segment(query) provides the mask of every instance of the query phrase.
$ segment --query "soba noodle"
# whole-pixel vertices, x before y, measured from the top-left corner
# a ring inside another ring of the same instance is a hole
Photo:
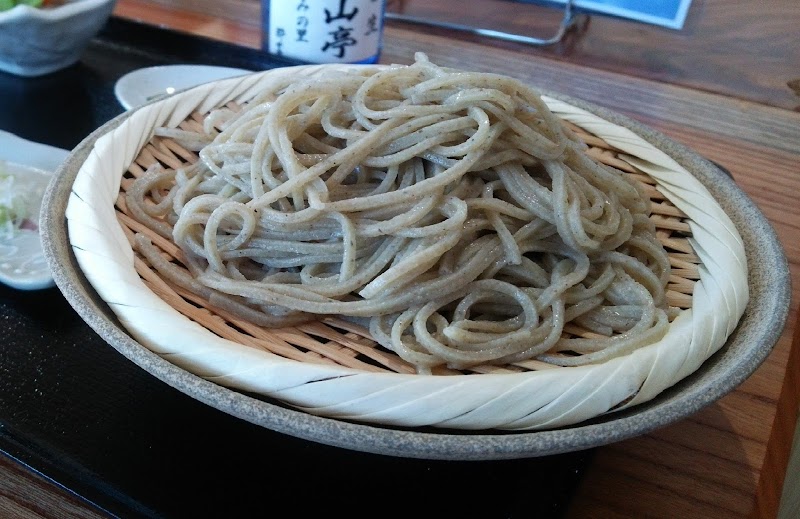
[[[665,289],[670,272],[669,261],[649,218],[650,200],[624,175],[589,158],[582,143],[561,124],[533,89],[509,77],[441,68],[419,54],[412,66],[365,67],[305,80],[278,79],[238,112],[224,107],[207,116],[203,134],[174,129],[158,131],[199,152],[198,163],[175,171],[153,167],[128,190],[127,202],[135,217],[182,248],[189,273],[164,260],[144,235],[137,236],[136,248],[165,277],[221,307],[263,326],[279,326],[330,314],[367,320],[374,339],[425,373],[438,364],[461,369],[483,363],[507,363],[533,358],[564,366],[600,362],[660,339],[668,325]],[[591,332],[588,338],[563,333],[571,323]]]

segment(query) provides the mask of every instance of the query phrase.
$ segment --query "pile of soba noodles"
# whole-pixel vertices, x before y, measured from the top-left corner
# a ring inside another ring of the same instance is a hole
[[[138,219],[182,248],[188,272],[162,258],[146,236],[136,236],[136,248],[162,275],[220,307],[261,326],[283,326],[330,314],[366,321],[375,340],[425,373],[438,364],[460,369],[484,363],[504,364],[532,358],[563,366],[601,362],[661,339],[669,324],[665,290],[671,266],[649,218],[650,202],[633,181],[586,156],[584,145],[550,112],[536,91],[509,77],[441,68],[419,54],[411,66],[351,68],[308,79],[282,76],[240,110],[221,108],[206,116],[204,134],[164,128],[157,132],[199,152],[200,161],[179,170],[152,168],[128,190],[127,203]],[[582,337],[563,332],[574,327],[590,332]]]

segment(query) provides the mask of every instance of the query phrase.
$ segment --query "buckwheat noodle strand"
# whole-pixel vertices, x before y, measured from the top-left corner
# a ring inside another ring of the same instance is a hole
[[[669,324],[665,290],[671,267],[649,218],[649,199],[623,174],[589,159],[581,142],[562,126],[533,89],[509,77],[442,68],[418,54],[412,66],[354,68],[313,79],[276,81],[238,112],[224,107],[208,115],[203,134],[166,128],[158,131],[199,152],[199,162],[173,172],[154,167],[136,181],[125,199],[135,217],[182,248],[188,274],[162,258],[146,236],[137,236],[136,249],[166,278],[257,324],[279,327],[328,313],[367,321],[374,339],[427,374],[437,364],[460,369],[484,363],[507,363],[532,358],[564,366],[604,361],[660,339]],[[563,333],[568,322],[592,332],[586,339]]]

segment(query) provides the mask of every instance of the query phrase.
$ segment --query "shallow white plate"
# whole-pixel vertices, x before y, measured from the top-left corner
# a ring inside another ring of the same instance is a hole
[[[26,140],[4,131],[0,130],[0,160],[3,170],[16,176],[15,181],[20,187],[31,190],[36,194],[33,198],[35,207],[31,208],[30,218],[38,225],[41,199],[53,173],[70,153],[66,150]],[[30,230],[22,230],[13,238],[6,240],[0,240],[0,282],[20,290],[35,290],[49,287],[54,285],[49,267],[43,255],[39,232]]]
[[[178,91],[211,81],[242,75],[253,72],[245,69],[215,66],[195,65],[164,65],[143,68],[135,70],[121,77],[115,84],[115,94],[118,100],[126,110],[137,107],[153,100],[171,95]]]

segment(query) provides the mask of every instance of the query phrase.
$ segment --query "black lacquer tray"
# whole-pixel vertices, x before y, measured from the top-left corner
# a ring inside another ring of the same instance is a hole
[[[298,516],[340,513],[350,517],[416,516],[503,518],[563,516],[592,452],[585,451],[538,458],[485,462],[432,461],[382,456],[322,445],[271,431],[211,408],[158,380],[119,354],[83,322],[56,288],[34,292],[22,292],[0,285],[0,315],[4,327],[0,345],[0,450],[115,517],[264,517],[285,509]],[[112,93],[116,79],[139,67],[175,63],[197,63],[259,70],[293,64],[251,49],[112,18],[78,64],[48,76],[27,79],[0,73],[0,128],[34,141],[71,149],[92,131],[124,110]]]

